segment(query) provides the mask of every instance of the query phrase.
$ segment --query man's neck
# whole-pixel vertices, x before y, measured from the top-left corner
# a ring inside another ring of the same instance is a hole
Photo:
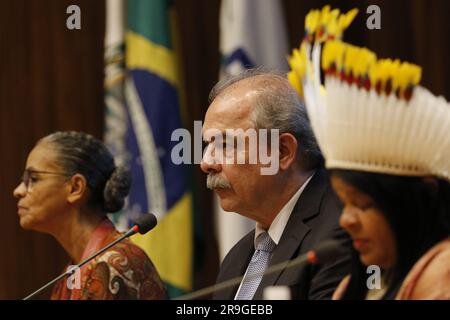
[[[274,197],[270,197],[271,205],[263,205],[265,212],[261,212],[260,219],[257,221],[263,229],[268,230],[270,226],[278,214],[294,195],[303,185],[316,170],[310,170],[312,171],[299,172],[296,174],[284,177],[286,178],[280,180],[277,186],[277,191]]]

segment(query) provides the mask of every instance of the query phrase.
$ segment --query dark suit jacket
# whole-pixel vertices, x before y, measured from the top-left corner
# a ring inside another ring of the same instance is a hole
[[[314,248],[324,240],[333,238],[340,240],[344,243],[345,249],[342,257],[331,263],[320,266],[311,266],[286,269],[264,276],[255,294],[254,299],[262,299],[263,289],[268,286],[279,285],[290,286],[294,299],[329,299],[339,283],[346,275],[350,273],[351,243],[347,233],[339,227],[339,219],[342,209],[341,203],[331,188],[325,169],[319,169],[302,193],[288,221],[278,245],[274,250],[269,266],[295,258]],[[234,246],[223,260],[216,283],[220,283],[235,277],[244,275],[250,260],[254,252],[254,229]],[[233,300],[239,285],[214,293],[213,299]]]

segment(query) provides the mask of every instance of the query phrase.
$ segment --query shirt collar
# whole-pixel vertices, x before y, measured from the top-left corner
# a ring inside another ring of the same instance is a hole
[[[254,242],[256,246],[256,238],[263,232],[267,231],[272,240],[278,245],[284,230],[295,206],[300,196],[313,176],[314,176],[314,172],[302,185],[298,190],[285,205],[277,215],[270,226],[269,230],[265,230],[259,223],[256,223]]]

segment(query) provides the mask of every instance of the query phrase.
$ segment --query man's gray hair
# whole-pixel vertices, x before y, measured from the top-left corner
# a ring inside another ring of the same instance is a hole
[[[297,93],[287,80],[285,75],[275,71],[258,68],[256,69],[248,69],[237,75],[229,77],[217,83],[210,92],[209,99],[210,103],[218,96],[228,88],[243,80],[255,82],[255,89],[261,92],[258,96],[256,105],[252,114],[252,118],[255,128],[260,129],[279,129],[281,133],[290,133],[294,135],[298,142],[298,157],[300,165],[303,170],[311,170],[323,166],[323,158],[315,138],[309,122],[304,104],[301,102]]]

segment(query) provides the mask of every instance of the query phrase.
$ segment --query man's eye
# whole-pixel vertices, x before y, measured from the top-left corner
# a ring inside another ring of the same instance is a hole
[[[29,181],[33,183],[38,181],[40,179],[36,178],[38,177],[30,176]]]

